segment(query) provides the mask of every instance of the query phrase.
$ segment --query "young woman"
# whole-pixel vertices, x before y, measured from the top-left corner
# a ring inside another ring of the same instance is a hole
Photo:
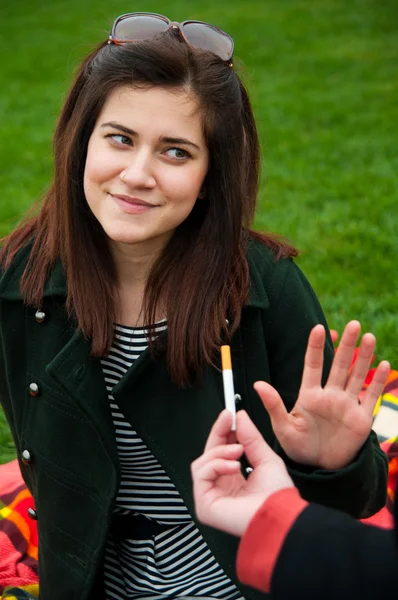
[[[267,441],[279,451],[303,496],[362,517],[378,510],[385,501],[387,463],[358,406],[354,411],[353,444],[327,456],[323,451],[336,441],[335,430],[345,426],[335,419],[334,410],[346,396],[347,365],[335,364],[335,380],[316,397],[326,409],[319,415],[304,381],[299,394],[308,334],[316,324],[315,343],[324,348],[324,381],[332,364],[333,350],[322,310],[308,282],[291,258],[297,254],[291,246],[250,230],[256,204],[259,161],[257,133],[247,93],[232,66],[233,43],[230,37],[213,26],[193,21],[175,25],[159,15],[133,14],[117,18],[109,38],[83,61],[66,101],[55,133],[55,178],[37,216],[22,223],[3,243],[1,258],[0,303],[1,319],[0,397],[14,437],[23,476],[36,502],[31,517],[38,520],[40,597],[44,600],[124,599],[163,596],[203,596],[231,599],[256,597],[256,592],[239,584],[235,576],[236,540],[196,523],[189,465],[201,452],[210,429],[224,402],[218,347],[224,342],[231,344],[237,406],[246,408]],[[300,427],[273,425],[253,385],[258,379],[272,383],[272,402],[305,415]],[[363,337],[361,362],[368,366],[374,343],[373,336]],[[346,331],[347,343],[353,347],[360,333],[354,321]]]

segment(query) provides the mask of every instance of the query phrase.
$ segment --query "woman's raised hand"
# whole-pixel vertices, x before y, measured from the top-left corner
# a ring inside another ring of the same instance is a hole
[[[219,416],[210,432],[203,455],[194,461],[191,467],[195,504],[197,517],[202,523],[222,530],[236,536],[242,536],[254,514],[268,497],[275,492],[294,485],[281,458],[271,450],[245,411],[238,411],[236,419],[236,435],[239,443],[233,444],[229,443],[232,423],[232,414],[225,409]],[[253,469],[247,480],[242,474],[239,460],[244,452]]]
[[[266,382],[256,382],[254,386],[270,416],[274,432],[286,454],[296,462],[331,470],[342,468],[353,460],[370,433],[373,411],[379,396],[382,392],[391,367],[387,361],[382,361],[378,366],[371,383],[361,401],[358,398],[368,371],[375,345],[375,337],[367,332],[362,338],[357,358],[351,370],[350,368],[352,359],[360,333],[360,322],[352,321],[347,324],[335,355],[330,373],[325,387],[321,387],[325,333],[324,326],[316,325],[310,333],[306,354],[302,382],[296,403],[292,410],[288,413],[278,392]]]

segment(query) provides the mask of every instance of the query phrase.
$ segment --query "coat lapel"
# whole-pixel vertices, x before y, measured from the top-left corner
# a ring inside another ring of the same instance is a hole
[[[110,425],[111,417],[109,402],[101,366],[100,359],[93,359],[90,355],[90,345],[78,328],[69,340],[61,350],[46,367],[46,371],[55,382],[68,392],[69,397],[75,401],[80,409],[97,430],[102,444],[115,467],[118,468],[118,462],[116,442],[113,429]]]

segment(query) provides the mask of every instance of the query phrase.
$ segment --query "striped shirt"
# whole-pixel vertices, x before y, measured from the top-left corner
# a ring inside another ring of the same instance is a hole
[[[149,328],[141,328],[116,325],[114,342],[108,356],[101,361],[110,403],[116,438],[121,470],[121,481],[115,508],[115,515],[142,515],[158,523],[168,526],[165,530],[146,539],[120,539],[110,533],[106,545],[104,571],[106,600],[126,600],[152,597],[205,596],[229,600],[243,600],[240,593],[218,564],[193,521],[178,492],[167,474],[134,430],[122,413],[111,393],[112,389],[142,352],[147,348]],[[157,335],[166,329],[166,320],[153,326]]]

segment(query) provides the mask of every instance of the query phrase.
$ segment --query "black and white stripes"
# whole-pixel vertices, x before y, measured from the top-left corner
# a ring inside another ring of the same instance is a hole
[[[105,587],[107,600],[126,600],[151,597],[206,596],[231,600],[241,598],[239,591],[222,570],[211,553],[168,475],[150,452],[121,412],[110,392],[148,344],[148,329],[124,327],[117,324],[114,343],[109,355],[101,361],[110,402],[121,468],[121,483],[116,502],[115,514],[134,515],[139,514],[170,527],[148,539],[115,539],[111,533],[108,539],[105,558]],[[156,336],[168,326],[164,321],[154,326]]]

